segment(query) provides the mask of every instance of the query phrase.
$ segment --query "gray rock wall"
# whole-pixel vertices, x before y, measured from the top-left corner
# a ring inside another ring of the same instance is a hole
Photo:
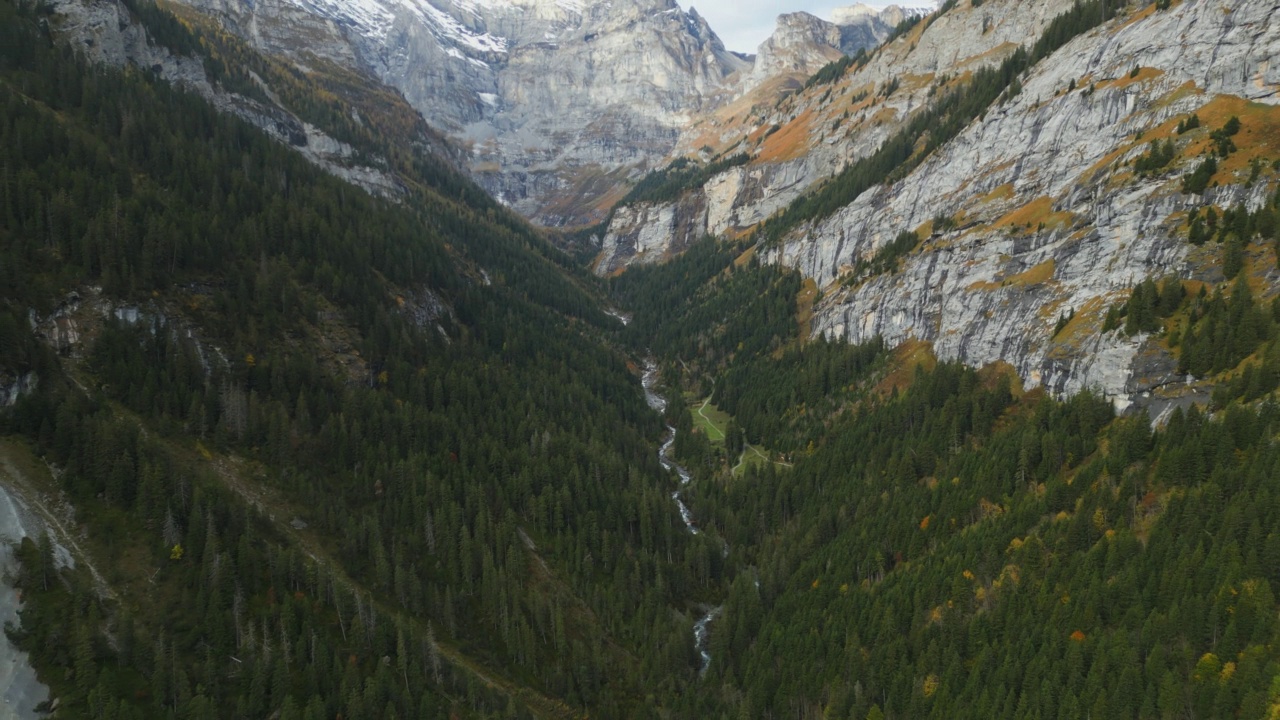
[[[804,153],[791,160],[755,163],[730,169],[682,198],[669,214],[688,214],[703,206],[709,208],[708,231],[716,235],[757,224],[782,209],[826,178],[833,176],[850,163],[874,153],[916,111],[931,101],[929,83],[909,84],[887,98],[853,114],[835,130],[824,124],[811,139]],[[913,75],[924,77],[959,73],[1001,63],[1019,44],[1039,35],[1047,23],[1072,5],[1068,0],[1029,3],[1018,0],[989,0],[979,8],[962,7],[936,19],[925,34],[913,43],[903,40],[880,50],[866,66],[850,74],[841,84],[851,88],[884,88],[890,81]],[[644,231],[647,251],[641,252],[633,245],[640,236],[635,213],[618,212],[603,239],[602,252],[595,267],[600,275],[615,272],[636,258],[661,258],[678,251],[679,239],[670,233],[664,242],[659,234],[670,222]],[[805,112],[835,114],[832,98],[823,99],[819,90],[765,111],[752,129],[787,124]],[[681,140],[680,151],[692,151],[692,139]],[[901,20],[902,11],[885,11],[890,20]],[[756,66],[769,62],[763,49]],[[896,119],[892,122],[876,121],[887,113]],[[793,21],[780,17],[780,29]]]
[[[793,267],[831,289],[815,313],[814,331],[858,342],[879,334],[892,344],[910,338],[931,341],[940,356],[979,365],[1001,360],[1012,364],[1027,382],[1063,394],[1096,387],[1123,406],[1148,389],[1133,379],[1143,374],[1135,364],[1146,338],[1100,333],[1101,314],[1145,277],[1171,274],[1190,276],[1213,270],[1190,261],[1179,214],[1203,200],[1180,194],[1180,177],[1199,160],[1183,158],[1157,178],[1134,178],[1123,165],[1147,148],[1136,136],[1198,109],[1223,94],[1274,104],[1280,101],[1280,80],[1271,61],[1280,45],[1280,21],[1270,0],[1233,3],[1229,13],[1217,2],[1186,2],[1135,22],[1120,21],[1079,38],[1034,69],[1021,94],[971,126],[907,178],[891,186],[874,188],[831,217],[794,233],[784,245],[765,254],[767,259]],[[915,229],[937,215],[959,216],[969,228],[936,236],[904,260],[900,272],[842,286],[855,260],[868,257],[902,230]],[[1237,177],[1211,192],[1209,200],[1223,206],[1251,200]],[[1051,336],[1058,315],[1073,309],[1082,316],[1073,332],[1054,340]],[[1020,208],[1035,228],[1000,223]],[[1134,79],[1127,77],[1134,66],[1158,69]]]
[[[363,166],[353,162],[353,149],[302,121],[285,109],[224,91],[211,85],[200,60],[173,54],[166,48],[151,44],[144,28],[133,21],[127,8],[117,0],[52,0],[57,30],[92,61],[116,67],[131,65],[157,73],[169,82],[198,93],[221,111],[240,117],[294,148],[322,169],[374,193],[393,196],[400,193],[399,184],[380,168]],[[215,0],[216,5],[227,5],[231,0]]]

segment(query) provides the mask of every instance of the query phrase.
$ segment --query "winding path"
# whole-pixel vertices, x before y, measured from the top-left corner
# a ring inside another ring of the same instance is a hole
[[[713,395],[707,397],[699,408],[698,413],[707,424],[708,428],[716,431],[720,437],[711,439],[716,440],[714,439],[724,440],[726,436],[724,431],[719,428],[712,419],[707,416],[704,411],[707,406],[708,406]],[[710,433],[708,433],[708,437],[710,438]]]
[[[744,443],[744,449],[740,456],[740,460],[738,464],[733,467],[730,472],[735,474],[746,462],[748,452],[752,452],[766,462],[775,465],[785,467],[794,467],[791,463],[773,460],[763,453],[755,446],[748,443]]]

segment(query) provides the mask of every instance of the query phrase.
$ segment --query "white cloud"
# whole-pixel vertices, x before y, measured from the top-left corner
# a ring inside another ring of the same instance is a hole
[[[680,4],[687,9],[691,6],[704,16],[728,49],[741,52],[754,53],[758,47],[772,32],[776,25],[776,19],[779,14],[802,11],[808,12],[822,18],[829,18],[833,9],[857,4],[858,0],[833,1],[829,0],[679,0]],[[932,2],[916,0],[898,0],[897,4],[906,6],[932,4]],[[887,6],[890,1],[867,2],[867,4],[879,7]]]

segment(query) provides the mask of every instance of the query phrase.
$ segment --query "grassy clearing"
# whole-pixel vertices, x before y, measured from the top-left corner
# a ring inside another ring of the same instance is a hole
[[[1019,45],[1009,40],[980,53],[963,59],[957,63],[957,67],[981,67],[987,65],[997,65],[1016,51]],[[958,78],[952,81],[948,86],[958,85],[972,75],[972,70],[966,70],[963,79]]]
[[[695,429],[704,433],[712,443],[723,443],[730,416],[710,403],[710,396],[704,400],[690,405],[690,411],[694,424]]]
[[[1049,281],[1054,275],[1056,268],[1055,260],[1051,258],[1022,272],[1009,277],[1007,283],[1018,286],[1038,285]]]
[[[971,284],[965,289],[972,291],[984,290],[989,291],[1008,286],[1019,287],[1024,287],[1043,284],[1052,279],[1056,268],[1055,259],[1051,258],[1022,272],[994,281],[979,281]]]
[[[993,225],[997,228],[1020,227],[1027,227],[1046,222],[1052,214],[1053,200],[1046,196],[1040,196],[1007,214]]]
[[[1074,316],[1051,340],[1049,356],[1057,358],[1068,357],[1080,348],[1100,330],[1108,306],[1113,297],[1092,297],[1081,306],[1074,309]]]
[[[789,463],[783,462],[771,459],[773,454],[763,447],[746,444],[738,463],[732,470],[733,477],[738,477],[749,468],[763,468],[770,464],[778,467],[789,468],[793,466]]]
[[[1220,161],[1218,178],[1224,182],[1241,182],[1248,177],[1250,163],[1256,158],[1269,162],[1280,153],[1280,109],[1269,105],[1227,96],[1218,96],[1196,112],[1202,121],[1203,148],[1207,149],[1210,142],[1208,136],[1211,131],[1222,127],[1234,116],[1240,118],[1241,130],[1234,140],[1239,149]]]
[[[1123,88],[1135,84],[1159,78],[1164,75],[1163,71],[1156,68],[1146,67],[1140,67],[1137,75],[1135,76],[1128,74],[1114,80],[1100,84],[1101,87]]]
[[[1126,28],[1151,16],[1156,12],[1155,4],[1151,4],[1132,14],[1120,27],[1120,29]]]
[[[1004,201],[1012,199],[1015,195],[1015,190],[1012,183],[1005,183],[995,188],[981,198],[978,203],[989,203],[997,201]]]

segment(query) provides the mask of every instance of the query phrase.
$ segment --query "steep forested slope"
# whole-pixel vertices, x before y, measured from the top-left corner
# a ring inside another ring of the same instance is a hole
[[[609,319],[601,287],[463,178],[382,130],[368,132],[301,79],[290,97],[326,132],[388,162],[404,185],[397,200],[374,197],[318,169],[286,146],[144,70],[92,67],[62,43],[39,4],[1,0],[0,5],[0,378],[3,478],[22,470],[32,505],[54,506],[71,530],[18,548],[25,614],[10,636],[28,650],[66,717],[896,717],[1272,717],[1280,706],[1276,595],[1280,590],[1274,392],[1280,380],[1280,307],[1269,279],[1278,199],[1261,109],[1241,105],[1245,118],[1179,116],[1171,133],[1201,148],[1187,192],[1208,191],[1219,161],[1250,174],[1248,202],[1196,205],[1179,229],[1198,256],[1196,278],[1140,278],[1089,310],[1101,328],[1066,306],[1044,311],[1056,337],[1150,338],[1175,368],[1204,378],[1204,391],[1156,425],[1088,392],[1056,399],[997,362],[979,369],[938,361],[927,342],[850,344],[807,335],[829,295],[853,296],[868,277],[896,277],[963,217],[939,216],[922,232],[897,227],[838,284],[819,289],[783,266],[762,264],[750,240],[700,242],[672,263],[632,270],[603,287],[630,324]],[[138,3],[137,17],[184,52],[219,51],[227,84],[275,70],[243,46]],[[676,434],[670,448],[695,478],[678,496],[690,506],[698,534],[681,523],[657,451],[664,418]],[[972,108],[955,99],[947,127],[902,141],[907,166],[947,151]],[[656,359],[667,417],[646,408],[635,361]],[[1165,141],[1135,145],[1134,173],[1156,174],[1171,163]],[[1013,88],[1040,53],[1014,54],[1006,71],[974,75]],[[1086,3],[1090,13],[1053,45],[1111,18],[1118,6]],[[710,618],[709,668],[700,676],[694,617]],[[678,168],[645,191],[665,196],[698,171]],[[74,541],[79,564],[61,571],[58,544]],[[801,225],[846,201],[834,190]],[[901,173],[888,159],[873,182]]]
[[[1276,600],[1280,525],[1276,521],[1275,313],[1256,302],[1241,280],[1204,295],[1142,287],[1123,311],[1145,317],[1163,312],[1186,320],[1191,338],[1214,337],[1231,364],[1251,356],[1204,408],[1177,409],[1155,430],[1145,414],[1117,419],[1110,403],[1086,392],[1063,401],[1022,389],[1007,365],[976,370],[936,361],[922,344],[898,347],[801,341],[795,325],[758,325],[742,347],[768,339],[777,351],[723,353],[716,333],[695,332],[678,344],[663,339],[670,320],[711,315],[722,329],[757,316],[774,301],[762,293],[725,310],[711,289],[726,282],[764,283],[778,271],[733,263],[738,247],[698,248],[667,264],[614,280],[619,299],[675,294],[686,299],[637,306],[632,328],[650,328],[652,343],[663,350],[669,391],[712,396],[732,417],[726,439],[713,438],[690,422],[704,404],[680,405],[668,419],[688,438],[675,447],[696,478],[684,496],[704,531],[724,542],[727,591],[711,629],[711,665],[700,692],[683,697],[677,707],[688,717],[1056,717],[1063,718],[1270,717],[1277,705]],[[1187,361],[1205,354],[1198,339],[1177,351]],[[755,447],[768,455],[764,463],[744,463]]]
[[[602,313],[592,283],[525,226],[440,165],[424,163],[402,203],[378,199],[322,172],[279,142],[142,71],[90,67],[48,33],[41,4],[0,2],[0,323],[5,377],[37,377],[0,420],[56,469],[46,490],[65,494],[108,586],[97,588],[83,568],[50,582],[48,553],[30,545],[20,579],[29,605],[19,635],[66,716],[137,717],[426,717],[499,713],[519,715],[639,714],[646,694],[673,692],[694,677],[696,665],[685,602],[701,579],[682,560],[698,541],[684,534],[652,448],[659,429],[611,336],[620,327]]]

